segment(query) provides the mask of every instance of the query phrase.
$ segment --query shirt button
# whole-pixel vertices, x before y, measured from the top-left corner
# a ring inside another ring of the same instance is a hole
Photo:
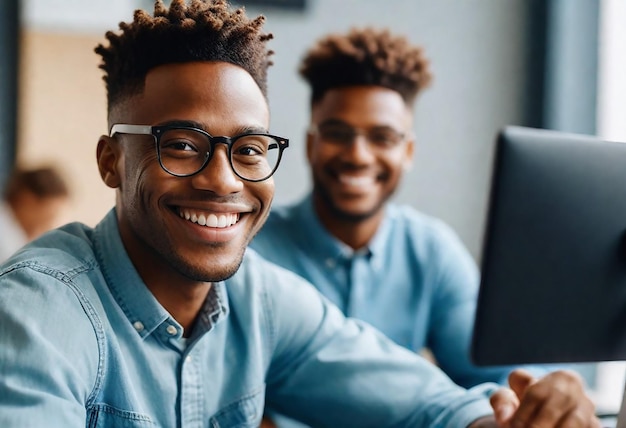
[[[189,354],[185,359],[186,362],[189,363],[192,361],[192,358]]]
[[[173,325],[169,325],[166,329],[167,333],[173,336],[174,334],[175,336],[178,332],[177,328]]]
[[[144,330],[144,326],[142,322],[138,321],[135,321],[133,324],[133,326],[137,332],[140,332]]]
[[[326,259],[325,263],[327,267],[328,268],[334,268],[335,266],[335,261],[331,258],[327,258],[329,259]]]

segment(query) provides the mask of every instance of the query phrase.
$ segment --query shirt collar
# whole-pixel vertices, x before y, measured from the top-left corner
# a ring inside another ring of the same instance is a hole
[[[302,231],[309,245],[316,254],[323,254],[333,259],[344,259],[351,258],[353,254],[353,250],[335,237],[321,224],[314,208],[312,194],[309,193],[306,197],[299,202],[295,207],[296,213],[296,217],[303,220],[301,224],[306,226]]]
[[[94,233],[95,251],[107,284],[113,296],[124,313],[137,332],[144,338],[156,331],[163,330],[172,337],[181,337],[183,329],[157,300],[144,283],[128,256],[121,240],[115,209],[112,209],[96,227]],[[211,288],[193,332],[194,337],[209,330],[220,319],[228,313],[227,297],[223,283],[217,283]],[[179,331],[172,335],[171,325]]]
[[[193,328],[192,336],[189,338],[193,340],[210,330],[229,313],[229,308],[225,284],[222,280],[221,282],[213,284],[206,298],[200,313]]]

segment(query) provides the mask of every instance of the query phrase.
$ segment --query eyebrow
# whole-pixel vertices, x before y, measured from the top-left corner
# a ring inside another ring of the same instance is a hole
[[[331,118],[322,122],[317,126],[344,126],[350,128],[355,128],[354,126],[344,121],[339,119]],[[402,131],[400,131],[391,125],[385,124],[377,124],[379,125],[374,125],[366,129],[372,131],[389,130],[397,132],[402,134]]]
[[[352,127],[353,126],[344,121],[339,119],[331,118],[323,121],[318,124],[318,126],[338,125],[350,127]]]
[[[171,126],[192,127],[197,128],[203,130],[208,133],[212,136],[217,136],[209,131],[205,125],[199,122],[191,120],[173,120],[169,121],[158,123],[159,126]],[[265,128],[260,126],[252,125],[247,126],[241,126],[236,128],[235,132],[230,136],[238,135],[254,133],[266,133],[270,132]]]

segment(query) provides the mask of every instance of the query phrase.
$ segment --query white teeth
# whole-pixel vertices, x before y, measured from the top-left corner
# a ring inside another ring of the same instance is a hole
[[[217,228],[225,228],[236,224],[239,219],[239,214],[235,213],[221,214],[217,215],[212,213],[210,214],[198,213],[192,210],[180,208],[179,210],[179,214],[182,218],[202,226]]]
[[[207,219],[207,226],[212,227],[217,227],[218,225],[218,220],[216,215],[214,214],[210,214]]]
[[[339,180],[341,183],[353,186],[369,186],[373,185],[375,181],[373,177],[369,176],[358,176],[344,175],[340,175]]]

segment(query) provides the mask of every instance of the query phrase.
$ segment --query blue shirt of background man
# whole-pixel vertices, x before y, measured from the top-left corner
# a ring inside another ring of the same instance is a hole
[[[95,229],[76,223],[50,233],[26,247],[0,267],[0,426],[5,427],[241,427],[259,427],[265,401],[283,412],[317,426],[348,427],[384,426],[461,427],[492,411],[484,394],[458,388],[438,369],[393,343],[365,324],[347,319],[301,278],[260,258],[254,251],[248,251],[237,274],[213,287],[189,337],[183,338],[183,329],[153,297],[132,265],[120,239],[114,210]]]
[[[486,368],[474,366],[470,361],[469,352],[479,285],[479,274],[476,264],[455,233],[441,221],[423,214],[410,207],[387,204],[383,222],[367,248],[356,252],[329,233],[317,219],[310,194],[297,204],[286,206],[274,206],[269,218],[251,245],[264,257],[302,276],[313,284],[348,316],[367,321],[403,347],[418,352],[426,347],[431,350],[439,365],[455,382],[467,388],[488,381],[505,384],[511,367]],[[531,371],[544,374],[547,369],[536,367]]]

